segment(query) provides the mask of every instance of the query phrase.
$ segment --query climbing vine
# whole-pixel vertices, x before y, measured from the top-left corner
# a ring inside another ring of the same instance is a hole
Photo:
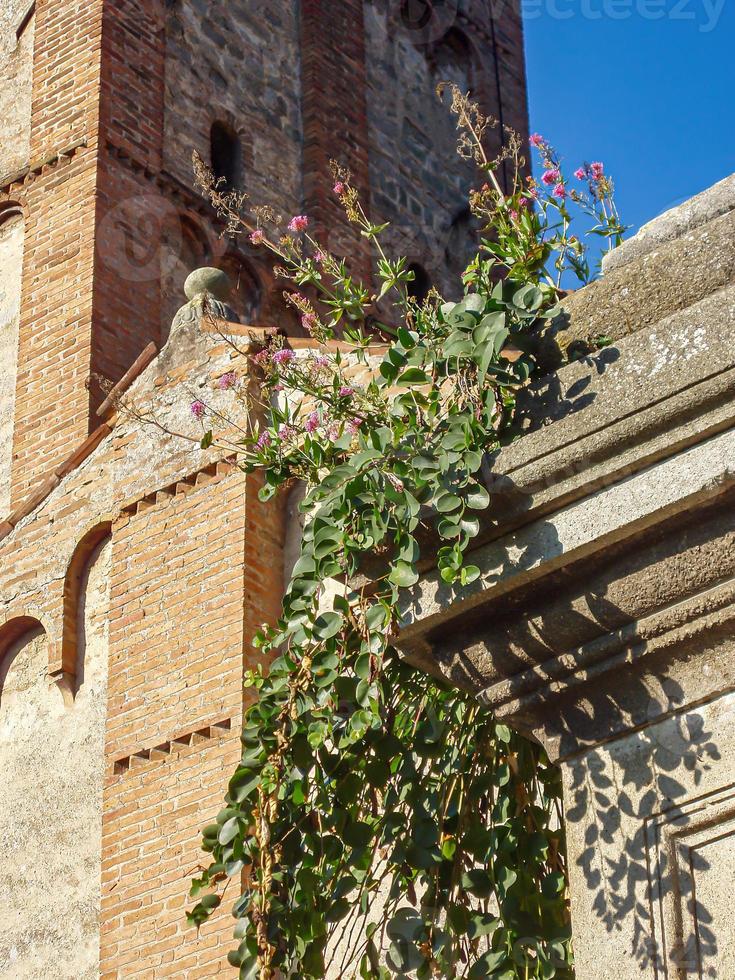
[[[259,399],[242,392],[249,433],[240,446],[242,468],[263,473],[262,501],[299,482],[304,485],[302,542],[278,623],[264,626],[253,640],[265,665],[247,679],[255,694],[244,721],[242,758],[229,784],[224,808],[203,837],[213,862],[193,884],[190,920],[199,927],[222,901],[226,882],[236,881],[236,947],[229,956],[243,978],[414,977],[566,978],[572,971],[559,775],[539,747],[513,733],[470,696],[411,666],[396,651],[402,605],[419,579],[419,561],[434,561],[446,586],[460,590],[482,574],[466,557],[491,501],[481,475],[484,458],[511,437],[515,396],[534,373],[534,340],[553,316],[563,275],[570,270],[585,282],[590,274],[584,241],[570,233],[572,203],[594,219],[591,231],[615,245],[623,233],[602,164],[586,165],[576,173],[586,190],[572,189],[552,148],[539,136],[531,138],[545,165],[540,182],[525,177],[519,137],[507,130],[502,158],[514,162],[514,186],[504,193],[482,145],[490,121],[458,89],[451,90],[461,153],[475,158],[487,182],[471,195],[471,209],[484,228],[481,247],[463,275],[461,300],[445,303],[433,289],[422,304],[411,298],[408,263],[386,256],[380,239],[386,227],[370,223],[347,170],[334,165],[334,189],[351,221],[377,253],[377,293],[353,278],[344,259],[332,255],[313,237],[308,215],[295,216],[281,235],[275,215],[261,208],[248,213],[244,196],[224,191],[199,160],[197,178],[229,227],[274,253],[291,302],[314,341],[313,348],[295,353],[283,337],[273,337],[253,359],[262,374]],[[199,400],[191,408],[205,428],[204,445],[212,444],[207,405]],[[419,551],[429,528],[435,542],[431,551]]]

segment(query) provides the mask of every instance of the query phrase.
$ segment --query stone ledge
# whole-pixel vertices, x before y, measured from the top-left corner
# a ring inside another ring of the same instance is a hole
[[[448,624],[474,609],[564,566],[596,553],[604,553],[613,543],[632,538],[642,530],[663,522],[678,513],[685,512],[735,487],[735,431],[728,431],[658,464],[590,495],[556,512],[551,520],[536,520],[473,551],[470,560],[481,568],[480,579],[456,594],[444,583],[436,570],[424,575],[418,584],[406,592],[402,604],[402,625],[400,645],[410,651],[421,646],[427,634],[434,634],[440,625],[444,635]],[[492,664],[486,664],[488,680],[492,675]]]
[[[486,482],[494,498],[492,508],[494,521],[506,527],[518,525],[668,457],[735,424],[735,352],[730,341],[735,332],[735,287],[729,287],[646,331],[640,331],[592,357],[574,363],[535,384],[519,399],[519,415],[527,433],[491,460],[486,471]]]
[[[735,210],[729,210],[693,228],[682,236],[663,241],[659,248],[643,252],[624,264],[609,266],[604,277],[569,295],[562,303],[562,313],[540,344],[539,355],[544,366],[551,369],[560,364],[559,346],[564,349],[575,343],[588,344],[602,335],[616,341],[639,330],[649,327],[693,305],[735,281]]]
[[[605,274],[621,267],[666,244],[735,209],[735,173],[682,204],[667,211],[641,227],[637,234],[612,252],[607,254],[603,260],[603,270]]]

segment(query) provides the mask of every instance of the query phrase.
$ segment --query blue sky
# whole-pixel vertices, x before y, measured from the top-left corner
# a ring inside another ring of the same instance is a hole
[[[602,160],[615,180],[619,207],[624,221],[636,227],[735,171],[735,0],[523,0],[531,129],[549,138],[573,170],[584,160]]]

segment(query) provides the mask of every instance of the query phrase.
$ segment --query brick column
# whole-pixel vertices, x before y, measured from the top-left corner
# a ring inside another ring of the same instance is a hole
[[[370,268],[366,243],[347,223],[339,201],[333,193],[329,163],[332,158],[348,166],[352,172],[354,185],[360,192],[364,208],[369,211],[369,165],[366,93],[365,37],[362,0],[345,0],[338,4],[324,0],[302,0],[301,17],[303,152],[303,191],[306,210],[315,220],[318,235],[335,253],[354,258],[355,272],[366,277]]]
[[[160,291],[157,246],[153,254],[140,252],[156,240],[155,227],[143,220],[153,212],[146,174],[156,171],[161,157],[164,53],[163,22],[157,0],[39,0],[36,17],[31,130],[31,169],[35,175],[26,188],[27,214],[13,451],[12,502],[15,507],[44,475],[96,426],[94,410],[104,396],[93,378],[97,373],[115,382],[150,340],[158,340]],[[120,145],[124,161],[109,148]],[[148,256],[141,272],[141,253]]]

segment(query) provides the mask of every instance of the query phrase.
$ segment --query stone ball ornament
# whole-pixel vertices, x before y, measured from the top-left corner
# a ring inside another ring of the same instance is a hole
[[[184,290],[187,300],[192,301],[200,295],[207,293],[219,301],[226,302],[232,290],[232,283],[228,275],[222,270],[212,267],[203,267],[192,272],[187,278],[184,285]]]

